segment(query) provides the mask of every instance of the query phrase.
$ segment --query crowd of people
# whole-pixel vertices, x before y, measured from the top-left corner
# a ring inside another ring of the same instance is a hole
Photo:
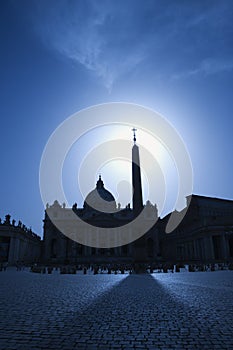
[[[233,262],[214,263],[204,264],[191,264],[171,263],[149,264],[138,263],[130,264],[93,264],[63,265],[57,266],[45,265],[37,263],[32,264],[31,266],[27,266],[24,262],[17,262],[15,265],[17,271],[21,271],[29,267],[29,270],[34,273],[51,274],[56,271],[57,273],[64,274],[74,274],[78,273],[87,274],[120,274],[129,273],[127,274],[136,273],[166,273],[189,272],[193,272],[202,271],[204,272],[222,270],[233,270]],[[6,271],[8,267],[8,262],[4,261],[5,262],[0,262],[0,271]]]
[[[126,273],[130,274],[135,273],[167,273],[190,272],[204,271],[203,272],[222,270],[233,270],[233,263],[223,263],[195,264],[182,264],[178,263],[176,264],[160,264],[156,265],[140,264],[113,264],[99,265],[93,264],[81,265],[73,265],[51,266],[43,266],[35,264],[31,268],[31,272],[42,273],[46,273],[50,274],[55,271],[61,274],[74,274],[79,273],[96,275],[97,274],[122,274]]]

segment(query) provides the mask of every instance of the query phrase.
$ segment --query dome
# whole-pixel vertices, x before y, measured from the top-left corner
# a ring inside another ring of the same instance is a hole
[[[84,209],[93,209],[102,212],[114,212],[116,209],[116,204],[115,200],[113,196],[109,191],[104,188],[104,184],[100,176],[99,175],[99,179],[96,184],[96,188],[88,194],[84,202]]]

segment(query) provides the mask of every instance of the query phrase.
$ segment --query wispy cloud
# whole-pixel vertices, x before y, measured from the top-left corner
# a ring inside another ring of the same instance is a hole
[[[227,73],[232,71],[233,69],[233,59],[227,59],[207,58],[202,61],[196,68],[184,71],[179,72],[172,75],[172,79],[185,79],[194,76],[199,76],[197,75],[205,76],[217,74],[222,73]]]
[[[78,1],[58,1],[54,7],[47,6],[46,14],[42,14],[43,10],[37,3],[37,9],[40,14],[39,19],[34,22],[36,31],[47,45],[55,49],[66,57],[82,65],[89,70],[95,73],[101,79],[108,90],[110,91],[115,80],[120,76],[134,69],[140,63],[144,60],[146,54],[140,42],[135,43],[134,32],[130,27],[126,20],[129,8],[126,7],[125,12],[116,3],[105,1],[96,2],[92,1],[87,1],[82,3]]]
[[[96,1],[92,0],[81,1],[75,0],[57,0],[45,2],[34,1],[34,16],[33,21],[36,31],[42,40],[51,48],[65,57],[84,67],[95,74],[110,92],[115,81],[138,69],[144,72],[150,69],[151,75],[164,72],[176,79],[193,76],[202,73],[208,75],[231,70],[233,53],[231,42],[233,33],[232,18],[232,7],[228,1],[223,3],[213,0],[204,4],[198,1],[192,4],[169,1],[165,2],[161,0],[143,2],[139,0],[126,0],[122,1],[100,0]],[[219,59],[219,52],[223,53]]]
[[[203,61],[200,66],[198,70],[197,68],[196,74],[200,72],[202,72],[208,75],[214,74],[222,72],[228,72],[232,70],[233,68],[233,59],[228,60],[220,59],[215,59],[211,58]]]

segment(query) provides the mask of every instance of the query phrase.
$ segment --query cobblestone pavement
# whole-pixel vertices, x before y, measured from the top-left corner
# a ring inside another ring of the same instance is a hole
[[[47,275],[35,274],[24,271],[18,272],[11,270],[0,273],[0,349],[20,349],[24,350],[43,349],[65,350],[80,349],[202,349],[233,349],[233,272],[229,271],[142,275],[61,275],[57,274]]]

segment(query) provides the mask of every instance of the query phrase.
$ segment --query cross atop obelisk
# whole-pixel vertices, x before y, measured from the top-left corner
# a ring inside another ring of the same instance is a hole
[[[133,139],[135,145],[136,143],[136,133],[137,129],[135,128],[132,129],[133,133]]]

